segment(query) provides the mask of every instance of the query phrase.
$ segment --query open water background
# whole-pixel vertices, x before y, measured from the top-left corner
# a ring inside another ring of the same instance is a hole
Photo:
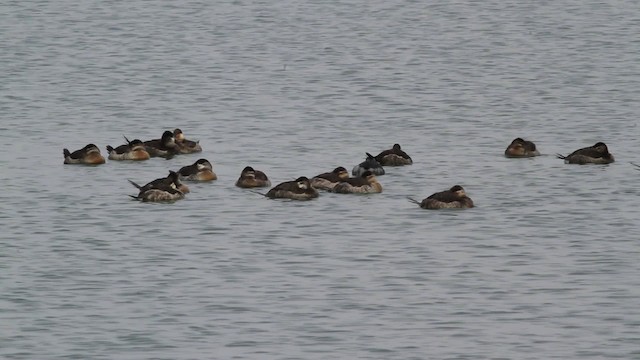
[[[640,9],[635,1],[243,1],[6,1],[0,5],[0,131],[5,141],[0,160],[0,358],[17,359],[640,359],[640,251],[638,169],[638,117],[640,113]],[[251,165],[268,173],[273,184],[357,164],[366,151],[376,153],[398,142],[414,158],[414,166],[387,169],[381,194],[367,196],[326,194],[311,202],[273,201],[233,186],[243,166]],[[99,167],[63,166],[62,148],[77,149],[88,143],[120,145],[123,137],[149,139],[179,126],[190,139],[200,139],[204,153],[138,163],[110,162]],[[125,179],[145,183],[202,157],[212,161],[219,180],[210,184],[192,184],[186,199],[172,204],[142,204],[127,197],[136,192]],[[406,195],[420,199],[456,184],[463,185],[478,207],[463,211],[425,211],[406,201]],[[618,161],[608,166],[568,166],[554,157],[597,142],[605,141]],[[544,156],[521,160],[505,159],[502,151],[517,136],[535,141]]]

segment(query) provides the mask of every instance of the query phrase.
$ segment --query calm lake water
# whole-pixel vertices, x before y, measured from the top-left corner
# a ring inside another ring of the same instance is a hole
[[[640,9],[634,1],[306,1],[6,1],[0,12],[0,130],[7,142],[0,156],[0,297],[0,358],[13,359],[640,359],[640,250],[638,170],[628,162],[640,162],[638,120],[640,112]],[[355,196],[325,193],[312,202],[273,201],[233,186],[242,168],[251,165],[266,172],[275,184],[344,166],[349,169],[364,159],[364,152],[376,153],[398,142],[415,159],[412,166],[386,169],[383,194]],[[62,149],[123,144],[123,137],[150,139],[176,127],[203,144],[204,153],[135,163],[109,161],[99,167],[63,166]],[[186,199],[172,204],[142,204],[127,197],[136,192],[126,179],[145,183],[202,158],[210,159],[220,180],[209,184],[192,184]],[[425,211],[407,201],[407,195],[420,199],[456,184],[463,185],[478,207],[462,211]],[[617,162],[602,166],[567,165],[554,157],[599,141],[607,143]],[[532,159],[505,159],[502,151],[517,136],[535,141],[543,155]]]

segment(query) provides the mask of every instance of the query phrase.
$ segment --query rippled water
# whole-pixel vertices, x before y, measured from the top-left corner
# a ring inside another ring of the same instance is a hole
[[[640,9],[633,1],[486,1],[482,2],[356,1],[130,1],[76,2],[66,1],[5,2],[0,13],[0,128],[7,144],[0,154],[0,177],[5,190],[0,196],[0,357],[11,359],[77,358],[84,359],[503,359],[640,358],[640,284],[637,170],[628,162],[637,161],[640,84]],[[383,193],[369,196],[326,194],[311,202],[272,201],[233,186],[241,169],[249,164],[265,171],[275,183],[353,165],[397,142],[413,157],[414,166],[386,169]],[[189,138],[201,140],[204,153],[137,163],[108,162],[99,167],[63,166],[61,148],[77,149],[92,141],[102,148],[123,143],[122,135],[149,139],[180,126]],[[194,184],[186,199],[172,204],[142,204],[127,197],[135,192],[125,179],[144,183],[201,158],[212,160],[219,180],[211,184]],[[425,211],[406,201],[406,195],[420,199],[455,184],[463,185],[478,207],[463,211]],[[597,142],[605,141],[618,161],[606,166],[567,166],[554,157]],[[501,153],[517,135],[535,141],[544,156],[522,160],[505,159]]]

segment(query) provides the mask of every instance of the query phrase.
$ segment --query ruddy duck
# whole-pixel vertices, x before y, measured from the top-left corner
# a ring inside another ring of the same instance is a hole
[[[247,166],[242,171],[235,185],[242,188],[267,187],[272,185],[270,181],[264,172],[255,169],[251,167]]]
[[[375,175],[385,175],[385,170],[381,165],[375,158],[375,157],[368,153],[366,153],[367,157],[365,161],[355,166],[352,170],[352,174],[354,177],[358,177],[362,175],[365,171],[371,171]]]
[[[382,193],[382,186],[377,180],[374,174],[370,171],[365,171],[360,177],[356,177],[347,179],[343,181],[338,184],[333,188],[332,192],[339,193],[360,193],[364,194],[371,193]]]
[[[396,166],[411,165],[412,161],[411,157],[405,152],[401,148],[400,144],[394,144],[391,149],[385,150],[378,154],[375,158],[381,165],[386,166]]]
[[[506,157],[511,158],[521,158],[539,156],[540,154],[533,142],[524,140],[521,138],[515,138],[507,148],[504,153]]]
[[[93,144],[89,144],[84,147],[71,153],[68,149],[64,148],[63,150],[64,160],[64,164],[75,164],[96,165],[105,163],[105,158],[101,154],[99,148]]]
[[[609,153],[607,146],[602,142],[598,142],[590,147],[581,148],[566,156],[560,154],[556,154],[559,159],[563,159],[565,163],[574,164],[607,164],[615,162],[613,155]]]
[[[266,196],[273,199],[276,198],[285,198],[295,200],[310,200],[319,196],[318,191],[312,187],[308,177],[300,177],[294,181],[283,182],[274,187],[267,192]]]
[[[157,139],[146,141],[144,143],[146,150],[151,157],[162,157],[169,158],[179,153],[175,140],[173,133],[169,131],[165,131],[160,139]]]
[[[179,191],[184,194],[191,192],[188,187],[180,181],[180,175],[176,172],[170,170],[168,176],[163,178],[159,178],[152,181],[148,183],[143,186],[141,186],[131,180],[128,180],[131,184],[140,190],[140,194],[147,191],[151,189],[158,188],[165,189],[172,186]]]
[[[444,191],[435,193],[424,199],[420,202],[409,197],[410,201],[417,204],[422,208],[427,209],[465,208],[470,208],[474,207],[473,201],[467,196],[463,188],[458,185],[454,185],[451,189]]]
[[[192,165],[182,167],[178,172],[182,179],[186,180],[197,181],[208,181],[217,180],[217,176],[212,169],[212,164],[207,160],[202,158],[198,160]]]
[[[332,190],[336,185],[342,181],[349,179],[349,173],[345,168],[340,166],[336,168],[331,172],[323,173],[316,176],[311,179],[311,184],[314,188],[318,189],[327,190]]]
[[[181,129],[176,128],[173,133],[176,143],[179,152],[183,154],[201,152],[203,148],[199,145],[199,141],[194,141],[186,139]]]
[[[141,140],[135,139],[127,144],[121,145],[115,148],[109,145],[108,144],[106,148],[109,154],[108,157],[111,160],[130,160],[137,161],[148,160],[150,156]]]
[[[133,198],[145,202],[169,202],[179,200],[184,198],[184,193],[177,189],[174,183],[167,184],[163,184],[153,188],[143,191],[141,190],[137,196],[129,195]]]

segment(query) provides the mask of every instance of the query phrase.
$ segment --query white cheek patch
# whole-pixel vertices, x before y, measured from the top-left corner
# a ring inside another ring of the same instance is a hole
[[[197,168],[198,170],[202,170],[206,168],[206,166],[202,164],[197,164]]]
[[[302,182],[298,182],[298,187],[301,189],[307,189],[307,187],[306,183]]]
[[[172,189],[177,190],[177,188],[175,184],[175,183],[172,182],[170,186],[171,186]]]

